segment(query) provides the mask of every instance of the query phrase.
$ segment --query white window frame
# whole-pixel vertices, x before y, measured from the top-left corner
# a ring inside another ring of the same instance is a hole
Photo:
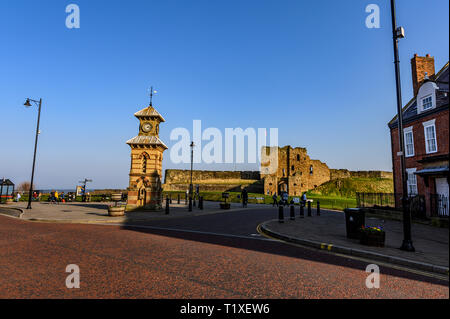
[[[436,130],[435,119],[434,119],[423,123],[422,123],[424,127],[424,132],[425,144],[426,154],[438,153],[438,148]],[[427,132],[427,128],[430,128],[428,127],[432,127],[434,136],[435,150],[430,150],[430,149],[428,141],[431,140],[428,135]]]
[[[416,172],[417,168],[408,168],[407,170],[406,168],[407,176],[407,182],[408,196],[412,195],[416,195],[418,194],[417,181],[417,177],[414,173]],[[413,179],[409,178],[411,177],[415,178]],[[410,190],[413,189],[414,191],[414,192]],[[414,183],[411,182],[414,181]]]
[[[411,126],[412,127],[405,128],[404,131],[405,150],[405,157],[413,157],[415,154],[414,142],[413,127]],[[412,144],[409,145],[412,145],[412,153],[408,153],[408,147],[407,140],[408,142],[407,135],[410,134],[411,134]]]
[[[434,105],[433,104],[433,98],[432,94],[429,95],[421,98],[422,110],[425,111],[432,109]],[[425,101],[426,99],[430,99],[430,106],[426,108],[425,107],[424,99]]]

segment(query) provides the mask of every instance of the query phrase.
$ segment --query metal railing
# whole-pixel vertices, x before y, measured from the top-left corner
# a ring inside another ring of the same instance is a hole
[[[439,194],[430,194],[430,215],[433,217],[449,217],[449,200],[448,196],[443,195]]]

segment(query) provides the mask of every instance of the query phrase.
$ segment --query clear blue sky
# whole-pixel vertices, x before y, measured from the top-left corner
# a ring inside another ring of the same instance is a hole
[[[153,103],[168,121],[161,126],[161,138],[170,148],[170,131],[177,127],[191,128],[193,119],[201,119],[204,127],[217,127],[223,131],[227,127],[279,127],[279,144],[307,147],[310,157],[326,162],[331,168],[391,170],[390,138],[387,124],[396,111],[389,1],[366,0],[327,1],[271,0],[179,0],[127,1],[111,0],[43,1],[1,0],[0,5],[0,34],[2,43],[0,53],[0,175],[19,183],[30,178],[37,111],[22,107],[25,97],[44,98],[35,180],[38,188],[69,188],[85,177],[94,179],[93,188],[127,187],[130,159],[126,140],[137,135],[138,122],[132,114],[148,104],[147,87],[152,84],[159,92]],[[437,70],[449,60],[449,2],[445,0],[397,0],[398,23],[405,27],[407,36],[400,44],[403,98],[405,102],[412,97],[410,59],[414,53],[435,55]],[[78,4],[81,11],[81,28],[69,30],[65,26],[65,7],[72,2]],[[365,7],[372,2],[381,7],[381,29],[367,29]],[[175,167],[166,151],[163,169]],[[231,168],[215,165],[201,165],[203,169]],[[246,169],[249,165],[237,165],[235,169]]]

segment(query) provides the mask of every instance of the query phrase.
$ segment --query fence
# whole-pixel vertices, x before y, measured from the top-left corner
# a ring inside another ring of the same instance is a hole
[[[402,194],[396,193],[356,193],[357,207],[362,208],[372,208],[393,209],[402,210]],[[422,219],[426,218],[426,213],[425,196],[421,195],[416,195],[408,197],[409,205],[411,216],[415,218]]]
[[[449,217],[449,200],[447,196],[439,194],[430,194],[430,215],[433,217]]]

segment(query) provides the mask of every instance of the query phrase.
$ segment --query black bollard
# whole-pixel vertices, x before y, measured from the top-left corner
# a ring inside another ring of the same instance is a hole
[[[311,209],[311,203],[309,200],[307,206],[308,204],[308,217],[311,217],[312,216]]]
[[[199,198],[199,209],[202,210],[203,210],[203,198],[201,195]]]
[[[187,206],[188,202],[188,197],[186,193],[185,195],[185,203]]]
[[[180,194],[178,194],[177,200],[177,204],[180,204]]]
[[[317,216],[320,216],[320,203],[321,202],[317,201]]]
[[[189,197],[189,201],[188,210],[190,213],[192,210],[192,197]]]
[[[296,206],[292,205],[290,207],[290,220],[295,220],[295,207]]]
[[[195,196],[194,194],[193,201],[193,207],[196,207],[196,201]]]
[[[172,196],[171,194],[169,200],[170,198],[170,204],[172,204]]]
[[[279,211],[279,223],[284,223],[284,214],[283,209],[284,209],[282,205],[280,205],[278,209]]]
[[[168,196],[167,195],[166,199],[165,214],[169,214],[169,208],[170,210],[169,206],[169,203],[170,201]]]
[[[300,205],[300,218],[304,218],[304,205],[302,202]]]

